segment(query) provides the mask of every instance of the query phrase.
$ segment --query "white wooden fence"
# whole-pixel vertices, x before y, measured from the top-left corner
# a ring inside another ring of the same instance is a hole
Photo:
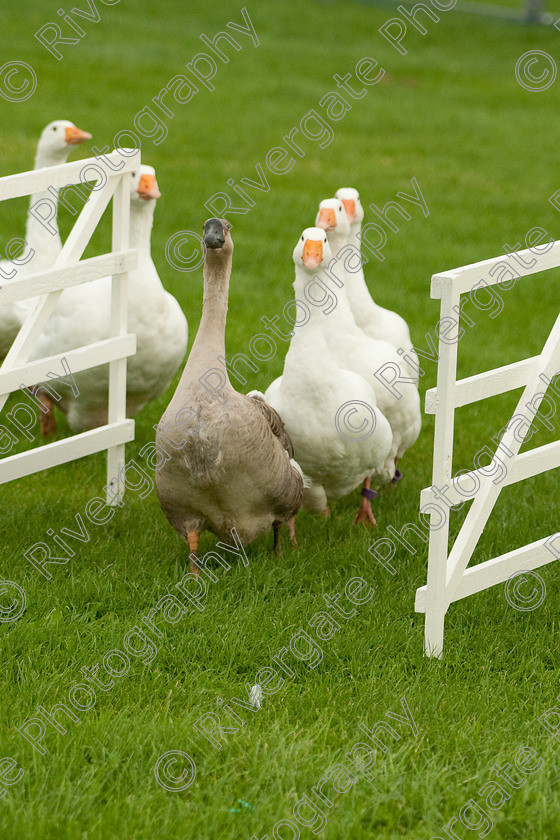
[[[40,295],[38,303],[25,321],[0,368],[0,413],[10,393],[23,386],[33,386],[45,380],[48,372],[61,367],[61,358],[66,359],[72,373],[109,363],[108,423],[98,428],[18,454],[0,459],[0,484],[107,449],[107,502],[114,504],[121,499],[124,491],[121,472],[124,467],[125,443],[134,439],[134,420],[126,418],[126,358],[136,352],[136,335],[127,333],[127,272],[137,266],[137,251],[129,248],[130,180],[129,172],[140,165],[140,151],[133,156],[128,149],[127,158],[115,151],[106,158],[116,165],[126,163],[118,172],[106,170],[107,179],[103,186],[100,181],[89,197],[52,268],[34,273],[23,273],[0,289],[0,306]],[[111,325],[110,338],[53,356],[29,362],[34,345],[64,289],[92,281],[112,274]],[[94,158],[0,178],[0,201],[31,195],[51,187],[58,189],[68,185],[81,183],[80,174],[101,169],[99,161]],[[80,259],[105,210],[113,197],[112,251],[84,260]]]
[[[424,489],[421,494],[421,507],[430,517],[430,531],[427,584],[417,590],[415,610],[425,613],[425,653],[429,656],[442,656],[445,616],[450,603],[503,582],[516,572],[535,569],[558,558],[550,547],[554,536],[541,539],[471,567],[467,568],[502,488],[560,466],[560,440],[518,454],[547,389],[546,382],[560,372],[560,318],[559,314],[540,355],[456,381],[458,342],[450,344],[440,339],[437,386],[426,394],[426,413],[435,414],[435,426],[432,487]],[[514,415],[527,421],[524,433],[520,432],[519,421],[508,423],[490,464],[452,479],[452,467],[455,409],[524,386]],[[499,266],[509,265],[514,276],[524,277],[560,265],[560,240],[546,252],[531,250],[519,252],[524,264],[536,263],[530,268],[523,268],[506,255],[432,276],[431,297],[441,299],[441,318],[457,319],[462,296],[480,285],[481,278],[489,286],[496,284],[501,276]],[[450,509],[444,519],[435,507],[427,508],[429,504],[446,507],[433,490],[445,487],[449,504],[456,505],[467,499],[474,499],[453,546],[448,550]],[[500,464],[506,464],[507,472],[503,480],[496,480],[504,473]]]

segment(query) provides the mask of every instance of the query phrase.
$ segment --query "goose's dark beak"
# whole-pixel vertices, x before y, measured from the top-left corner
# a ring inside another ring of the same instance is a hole
[[[206,247],[210,249],[217,249],[222,248],[225,243],[225,238],[223,222],[220,219],[214,218],[206,221],[203,230],[203,240]]]

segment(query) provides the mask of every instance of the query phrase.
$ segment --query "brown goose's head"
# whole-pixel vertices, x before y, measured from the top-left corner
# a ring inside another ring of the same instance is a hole
[[[233,250],[233,243],[230,232],[231,228],[231,224],[225,219],[211,218],[204,223],[203,232],[203,242],[207,252],[211,251],[217,254],[230,255]]]

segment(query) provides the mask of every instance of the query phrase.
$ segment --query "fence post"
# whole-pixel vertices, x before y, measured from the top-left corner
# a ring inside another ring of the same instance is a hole
[[[113,199],[112,251],[128,250],[129,245],[130,205],[130,185],[131,175],[128,171],[121,178]],[[109,368],[108,405],[108,424],[120,422],[126,419],[126,391],[127,357],[111,361]],[[128,272],[113,275],[111,295],[111,338],[124,335],[127,331],[128,309]],[[116,505],[123,499],[124,491],[125,443],[120,443],[109,448],[107,452],[107,504]],[[140,155],[138,154],[137,166],[140,166]]]

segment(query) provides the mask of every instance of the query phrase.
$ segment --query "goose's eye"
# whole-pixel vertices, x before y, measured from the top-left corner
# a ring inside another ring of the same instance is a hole
[[[326,243],[327,242],[327,238],[324,238],[323,242]]]
[[[52,130],[56,132],[57,131],[57,127],[55,125]]]
[[[136,172],[132,172],[131,175],[131,177],[135,177],[136,176]]]
[[[301,239],[302,242],[304,240],[304,236],[302,234]]]

